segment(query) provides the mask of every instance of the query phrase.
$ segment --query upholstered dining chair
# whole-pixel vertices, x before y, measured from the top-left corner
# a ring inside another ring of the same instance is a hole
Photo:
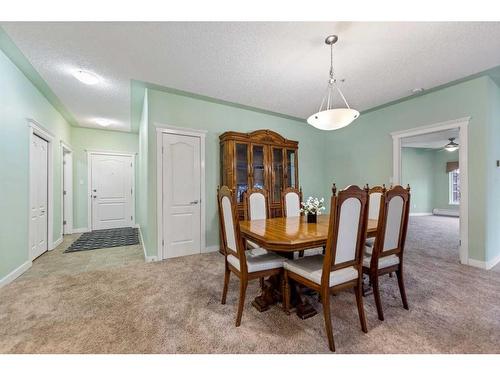
[[[270,211],[268,193],[265,189],[252,188],[247,190],[244,194],[244,214],[245,220],[264,220],[270,218]],[[246,244],[249,249],[252,249],[252,253],[254,254],[258,253],[259,246],[253,242],[247,240]],[[264,248],[259,250],[261,250],[265,252]]]
[[[401,186],[397,185],[384,192],[381,197],[381,208],[379,213],[377,233],[373,247],[368,247],[364,250],[367,255],[363,261],[363,273],[368,275],[372,287],[379,320],[383,321],[384,318],[380,295],[379,284],[379,276],[395,272],[398,280],[398,284],[404,308],[408,310],[408,306],[403,277],[403,256],[408,224],[410,203],[410,187],[404,188]]]
[[[245,251],[239,227],[239,223],[232,191],[228,187],[224,186],[218,189],[218,201],[219,217],[221,229],[222,245],[224,251],[225,261],[225,271],[224,284],[221,303],[225,305],[231,271],[240,279],[240,294],[236,322],[236,327],[240,326],[248,281],[279,274],[281,273],[284,260],[285,259],[273,253],[267,252],[258,255],[254,255]]]
[[[381,206],[381,196],[386,192],[385,184],[381,186],[374,186],[370,188],[368,184],[366,184],[365,190],[367,190],[369,195],[369,204],[368,219],[374,220],[378,220]],[[374,237],[367,239],[367,245],[371,247],[374,242]]]
[[[289,313],[290,301],[290,290],[289,281],[292,280],[319,292],[323,308],[327,336],[330,350],[335,351],[330,309],[330,293],[335,293],[347,289],[353,288],[357,304],[358,313],[361,325],[362,331],[366,333],[367,329],[362,296],[362,262],[365,243],[368,213],[368,193],[357,186],[350,186],[341,191],[337,195],[335,186],[333,190],[328,235],[325,255],[320,254],[292,260],[286,260],[284,265],[285,297],[284,309]]]
[[[281,196],[283,215],[285,217],[295,217],[301,215],[302,189],[298,189],[290,187],[283,189]]]

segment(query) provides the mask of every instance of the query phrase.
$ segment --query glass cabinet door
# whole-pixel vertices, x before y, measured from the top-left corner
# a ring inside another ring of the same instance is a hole
[[[281,196],[281,192],[283,188],[284,173],[283,162],[283,148],[272,148],[272,202],[280,202]]]
[[[244,144],[236,143],[235,150],[236,172],[235,170],[236,178],[236,198],[238,203],[241,203],[243,200],[243,194],[248,188],[248,145]]]
[[[264,146],[260,145],[252,145],[252,166],[253,184],[253,188],[265,189],[265,165]]]
[[[292,149],[287,149],[286,152],[286,163],[287,167],[286,180],[286,186],[289,187],[297,187],[296,184],[296,151]]]

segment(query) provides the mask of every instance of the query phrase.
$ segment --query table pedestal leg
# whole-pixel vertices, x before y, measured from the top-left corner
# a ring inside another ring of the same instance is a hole
[[[272,276],[268,279],[264,281],[262,288],[261,294],[252,301],[252,305],[260,312],[266,311],[273,305],[282,300],[281,290],[280,285],[281,285],[281,281],[280,277],[276,275],[277,276]]]

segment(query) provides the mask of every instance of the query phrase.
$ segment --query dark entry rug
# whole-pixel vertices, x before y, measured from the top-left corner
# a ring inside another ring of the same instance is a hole
[[[114,247],[134,245],[139,244],[138,228],[126,227],[128,228],[118,228],[114,229],[98,230],[82,234],[64,253]]]

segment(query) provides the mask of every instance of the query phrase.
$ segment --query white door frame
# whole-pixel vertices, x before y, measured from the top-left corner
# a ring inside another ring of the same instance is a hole
[[[69,234],[73,233],[73,183],[70,184],[69,189],[66,190],[64,184],[64,154],[67,153],[71,154],[71,163],[69,167],[71,181],[73,178],[73,150],[69,145],[62,141],[60,141],[61,147],[61,192],[62,196],[61,213],[61,231],[62,235]],[[68,197],[70,207],[65,207],[64,202],[64,193],[65,189]],[[67,216],[67,230],[65,234],[64,227],[64,209],[66,208]]]
[[[206,130],[175,127],[165,124],[155,123],[156,129],[156,136],[157,172],[156,176],[157,180],[157,260],[166,259],[163,249],[163,193],[163,183],[162,172],[163,168],[162,147],[162,138],[163,134],[170,134],[196,137],[200,138],[200,193],[201,197],[200,212],[200,244],[201,252],[205,252],[206,244],[206,224],[205,211],[206,205],[205,201],[206,197],[205,186],[205,150]]]
[[[401,184],[401,139],[408,137],[446,130],[455,129],[459,129],[459,155],[460,181],[461,199],[459,208],[460,216],[460,262],[463,264],[469,264],[468,231],[468,160],[468,125],[470,120],[470,116],[457,119],[414,128],[391,133],[393,140],[393,173],[392,182],[395,184]]]
[[[54,137],[52,134],[36,121],[32,119],[28,119],[29,138],[28,136],[29,142],[28,144],[29,148],[28,166],[29,174],[29,179],[28,200],[29,204],[28,211],[29,212],[28,217],[29,223],[28,228],[28,254],[31,254],[30,247],[30,242],[32,229],[31,220],[31,208],[32,204],[31,199],[31,185],[32,181],[31,170],[31,145],[33,141],[33,137],[37,136],[48,142],[48,174],[47,172],[48,185],[47,222],[48,220],[47,231],[47,247],[49,251],[54,249],[57,245],[53,240],[53,220],[54,216],[53,209],[54,206],[53,201],[53,147]],[[55,241],[59,242],[62,238]]]
[[[92,174],[91,167],[91,160],[93,155],[103,155],[124,156],[128,156],[132,157],[132,208],[133,226],[136,227],[135,202],[135,189],[135,159],[136,153],[118,152],[109,151],[89,150],[85,150],[87,153],[87,213],[88,217],[87,224],[87,230],[92,232],[92,193],[91,178]]]

